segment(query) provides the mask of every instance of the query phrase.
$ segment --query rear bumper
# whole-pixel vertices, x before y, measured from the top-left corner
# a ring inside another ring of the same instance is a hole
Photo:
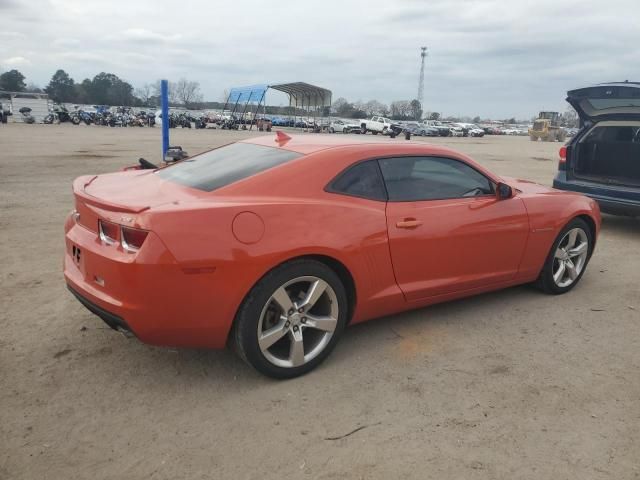
[[[67,285],[68,290],[76,297],[78,301],[84,305],[88,310],[96,315],[104,321],[108,326],[117,331],[121,331],[133,333],[131,329],[122,318],[102,308],[88,299],[84,297],[70,286]]]
[[[183,269],[157,236],[151,231],[141,249],[133,254],[125,252],[118,245],[105,245],[99,239],[96,233],[68,219],[65,229],[64,277],[68,288],[82,304],[116,330],[130,331],[143,342],[155,345],[183,347],[223,348],[237,308],[225,295],[223,277],[215,268],[199,269]]]
[[[627,198],[619,197],[615,195],[615,190],[584,182],[567,180],[566,176],[566,172],[560,171],[553,180],[553,187],[557,189],[581,193],[597,201],[602,212],[615,215],[632,216],[640,216],[640,191],[636,194],[639,199]]]

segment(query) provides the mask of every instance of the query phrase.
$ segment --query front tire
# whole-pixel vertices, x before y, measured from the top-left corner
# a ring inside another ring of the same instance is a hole
[[[293,378],[309,372],[321,363],[333,350],[347,322],[348,303],[345,288],[337,274],[323,263],[308,259],[299,259],[280,265],[263,277],[252,289],[243,302],[235,319],[233,335],[237,351],[242,358],[262,374],[278,379]]]
[[[585,271],[593,250],[594,240],[591,230],[585,221],[580,218],[575,218],[561,230],[549,253],[539,277],[536,282],[536,286],[546,293],[551,294],[563,294],[574,288],[581,278]]]

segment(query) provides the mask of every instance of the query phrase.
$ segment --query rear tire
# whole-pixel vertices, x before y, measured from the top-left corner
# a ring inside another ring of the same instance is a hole
[[[337,343],[347,321],[348,300],[345,288],[337,274],[323,263],[308,259],[298,259],[280,265],[264,276],[252,289],[243,302],[236,316],[232,336],[239,356],[262,374],[278,379],[293,378],[309,372],[325,360]]]
[[[562,229],[554,242],[539,276],[535,283],[536,287],[548,294],[563,294],[575,287],[584,273],[593,251],[594,241],[591,230],[585,221],[580,218],[575,218]],[[559,264],[564,263],[564,268]]]

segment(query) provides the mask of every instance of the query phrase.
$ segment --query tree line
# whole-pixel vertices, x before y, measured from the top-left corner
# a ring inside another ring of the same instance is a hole
[[[338,116],[346,118],[360,118],[369,117],[375,115],[381,115],[396,120],[420,120],[423,114],[422,107],[419,101],[415,99],[411,100],[396,100],[387,105],[376,100],[349,102],[346,98],[340,97],[334,101],[331,108],[333,113]]]
[[[92,78],[86,78],[80,82],[76,82],[66,71],[59,69],[53,74],[47,86],[42,89],[35,85],[25,83],[26,77],[16,69],[0,74],[0,90],[19,92],[38,93],[46,93],[54,102],[66,103],[144,107],[156,106],[160,104],[160,80],[135,89],[130,83],[114,74],[105,72],[100,72]],[[203,98],[201,93],[199,83],[182,78],[175,82],[169,82],[169,103],[173,106],[183,106],[187,108],[199,108]]]
[[[47,86],[43,90],[34,84],[25,83],[26,77],[19,71],[14,69],[0,74],[0,90],[20,92],[47,93],[52,100],[59,103],[66,103],[144,107],[155,107],[160,105],[160,80],[147,84],[135,89],[130,83],[111,73],[100,72],[91,79],[86,78],[81,82],[76,82],[64,69],[58,69],[52,76]],[[457,122],[478,123],[483,121],[479,116],[471,117],[444,116],[437,112],[423,112],[421,104],[418,100],[395,100],[388,105],[376,100],[350,102],[342,96],[333,102],[331,108],[323,112],[324,116],[333,115],[345,118],[365,118],[377,115],[388,117],[394,120],[419,120],[423,118],[434,120],[445,120]],[[175,82],[169,82],[169,105],[197,109],[211,108],[220,109],[224,106],[224,102],[204,102],[199,83],[182,78]],[[304,110],[297,110],[293,107],[278,107],[268,106],[260,109],[268,114],[305,115]],[[577,125],[577,115],[573,109],[569,109],[561,116],[562,124],[568,126]],[[507,124],[524,123],[513,118],[502,119]]]

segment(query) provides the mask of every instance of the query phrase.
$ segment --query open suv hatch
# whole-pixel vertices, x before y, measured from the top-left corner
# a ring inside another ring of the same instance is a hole
[[[640,215],[640,82],[622,82],[605,84],[569,91],[567,100],[579,114],[581,129],[560,151],[560,161],[558,171],[553,183],[555,188],[580,192],[597,200],[602,211],[614,214],[636,216]]]

